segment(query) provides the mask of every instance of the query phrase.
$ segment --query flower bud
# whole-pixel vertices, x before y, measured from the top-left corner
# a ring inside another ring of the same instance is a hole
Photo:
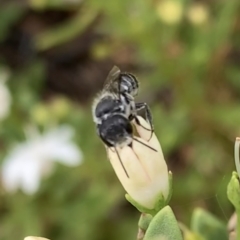
[[[209,17],[209,11],[207,7],[207,6],[198,3],[191,5],[187,12],[187,16],[190,22],[194,25],[202,25],[208,21]]]
[[[156,7],[158,17],[165,23],[171,25],[178,24],[181,20],[183,16],[183,7],[181,2],[179,1],[169,0],[165,0],[160,2],[159,2]]]
[[[165,206],[167,199],[169,200],[170,191],[168,170],[159,141],[154,133],[151,136],[150,125],[142,118],[138,116],[141,126],[135,123],[134,124],[139,137],[133,136],[138,140],[144,144],[142,144],[137,141],[133,140],[132,147],[126,146],[122,148],[116,148],[126,171],[125,173],[117,154],[114,150],[107,148],[108,156],[117,176],[122,184],[124,188],[134,202],[142,208],[151,210],[155,208],[159,201],[163,201]]]

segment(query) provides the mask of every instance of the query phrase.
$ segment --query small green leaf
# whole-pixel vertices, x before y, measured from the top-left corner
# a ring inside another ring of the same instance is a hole
[[[228,198],[234,206],[236,210],[236,211],[240,211],[240,193],[239,178],[237,173],[233,171],[232,176],[227,188],[227,192]]]
[[[142,213],[139,220],[138,224],[139,228],[143,229],[142,230],[146,231],[153,217],[151,216],[153,215]]]
[[[144,240],[159,240],[163,239],[176,240],[183,240],[183,238],[177,221],[172,210],[169,206],[166,206],[156,214],[150,223],[147,230],[145,234]]]
[[[139,220],[138,225],[139,229],[138,231],[137,240],[143,240],[144,238],[145,233],[152,219],[153,218],[151,214],[142,213]]]
[[[237,219],[238,219],[240,219],[240,190],[239,177],[237,172],[233,172],[232,175],[232,176],[227,188],[227,192],[228,198],[233,205],[234,205],[237,215]],[[239,236],[240,230],[240,224],[239,220],[237,222],[237,233]]]
[[[184,239],[185,240],[206,240],[204,239],[197,233],[190,231],[184,224],[179,222],[179,226],[182,232]]]
[[[206,240],[227,240],[228,238],[227,229],[224,223],[223,223],[205,210],[198,208],[194,210],[191,222],[191,227],[192,231],[197,233],[201,236]]]

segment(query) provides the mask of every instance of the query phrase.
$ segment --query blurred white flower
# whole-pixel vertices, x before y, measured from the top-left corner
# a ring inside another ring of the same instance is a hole
[[[170,192],[169,181],[168,169],[165,161],[160,144],[155,134],[153,134],[150,140],[149,140],[151,132],[147,130],[145,130],[150,129],[150,125],[142,118],[138,117],[141,123],[141,125],[145,127],[146,129],[140,126],[135,124],[136,129],[140,137],[137,139],[158,151],[155,151],[141,144],[134,140],[132,148],[127,146],[121,149],[119,148],[117,149],[124,166],[129,177],[126,174],[121,164],[115,151],[107,148],[108,156],[113,167],[118,177],[124,188],[131,198],[143,207],[149,209],[153,209],[161,197],[164,197],[165,200],[168,199],[169,193]]]
[[[46,238],[31,236],[27,236],[29,237],[25,237],[24,240],[50,240]]]
[[[11,100],[11,96],[9,91],[8,88],[5,83],[7,80],[9,76],[9,74],[7,70],[5,69],[0,69],[0,120],[1,120],[5,119],[8,115],[10,110]]]
[[[187,12],[187,16],[190,22],[194,25],[201,25],[208,21],[209,16],[209,12],[208,8],[204,4],[196,3],[191,6],[190,7]]]
[[[78,166],[82,161],[82,154],[77,145],[71,140],[75,131],[70,126],[62,125],[47,132],[42,135],[38,133],[28,135],[26,142],[18,144],[5,159],[2,166],[2,182],[6,190],[12,192],[19,188],[21,188],[26,194],[34,194],[38,190],[40,183],[42,177],[51,173],[54,166],[54,161],[70,166]]]
[[[157,6],[157,13],[160,19],[164,22],[170,25],[175,24],[176,24],[181,21],[181,20],[183,16],[183,7],[181,2],[176,0],[162,0],[164,1],[159,2]]]

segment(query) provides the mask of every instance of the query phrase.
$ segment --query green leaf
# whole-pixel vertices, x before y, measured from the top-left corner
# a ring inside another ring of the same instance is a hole
[[[183,238],[177,221],[172,210],[168,205],[161,210],[157,213],[150,223],[145,235],[144,240],[157,240],[166,239],[183,240]]]
[[[146,231],[153,217],[151,216],[153,215],[142,213],[139,220],[138,224],[139,228],[143,229],[142,230]]]
[[[237,173],[233,171],[231,179],[228,185],[227,192],[228,198],[234,206],[237,212],[240,212],[240,193],[239,178]]]
[[[199,234],[191,231],[182,223],[179,223],[179,226],[182,232],[184,239],[185,240],[204,240]]]
[[[231,179],[228,185],[227,192],[228,198],[233,205],[234,205],[237,215],[237,219],[238,219],[240,219],[240,190],[239,177],[237,173],[238,172],[233,172],[232,175]],[[237,235],[239,235],[240,231],[240,221],[238,220],[237,223]]]
[[[151,214],[142,213],[139,220],[138,225],[139,229],[138,231],[137,240],[143,240],[144,238],[145,233],[150,223],[153,218]]]
[[[206,240],[228,240],[228,237],[226,225],[219,220],[211,214],[204,210],[199,208],[198,208],[194,210],[191,222],[191,227],[192,231],[197,233],[201,236]]]

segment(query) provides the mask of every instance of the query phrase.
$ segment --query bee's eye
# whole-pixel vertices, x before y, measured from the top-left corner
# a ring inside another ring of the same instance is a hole
[[[123,92],[128,92],[129,90],[128,86],[126,84],[122,84],[120,88],[120,91]]]

